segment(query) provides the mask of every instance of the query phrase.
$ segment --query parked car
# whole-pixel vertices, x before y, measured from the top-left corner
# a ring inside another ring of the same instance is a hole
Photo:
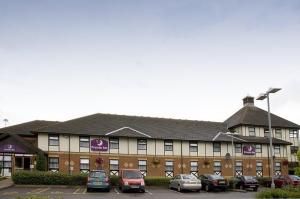
[[[229,184],[228,180],[226,180],[223,176],[210,174],[205,174],[203,175],[202,175],[198,178],[200,179],[202,184],[202,188],[207,191],[210,191],[218,189],[224,191],[226,191],[228,188]]]
[[[104,170],[94,170],[90,171],[88,176],[87,183],[87,191],[89,191],[93,189],[103,189],[109,192],[111,187],[110,184],[109,178],[107,174]]]
[[[180,175],[176,175],[173,179],[170,180],[169,184],[169,188],[171,189],[175,189],[180,192],[184,190],[199,191],[200,191],[202,187],[201,180],[197,179],[194,175],[186,174],[178,174]]]
[[[239,176],[235,178],[236,182],[236,188],[243,189],[250,189],[248,188],[255,190],[253,191],[257,191],[259,186],[259,184],[255,176]]]
[[[280,188],[287,185],[296,186],[300,184],[300,177],[295,175],[277,175],[279,176],[274,176],[274,183],[276,188]],[[271,187],[271,180],[267,180],[269,181],[266,181],[266,185],[267,187]]]
[[[141,192],[145,192],[145,184],[143,176],[140,170],[134,169],[124,169],[120,171],[119,180],[119,187],[122,192],[124,192],[130,190],[136,190]]]

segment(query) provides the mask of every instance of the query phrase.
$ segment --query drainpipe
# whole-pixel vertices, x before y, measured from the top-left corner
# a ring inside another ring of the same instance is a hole
[[[183,156],[182,143],[182,139],[181,141],[181,173],[183,173]]]
[[[69,158],[68,162],[70,163],[68,165],[69,169],[68,167],[69,171],[69,176],[71,173],[71,167],[70,160],[71,162],[70,153],[70,133],[68,137],[69,141],[69,147],[68,160]]]

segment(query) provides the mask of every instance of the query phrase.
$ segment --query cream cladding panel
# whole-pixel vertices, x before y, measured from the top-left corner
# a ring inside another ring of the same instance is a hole
[[[119,153],[122,154],[128,154],[129,150],[129,145],[128,147],[129,142],[129,138],[119,138]]]
[[[159,155],[164,155],[164,140],[156,140],[156,154]]]
[[[189,156],[189,142],[187,141],[182,141],[182,150],[183,156]],[[174,152],[174,155],[180,155],[181,155],[181,151],[179,151],[179,154],[177,153],[175,154]],[[181,147],[179,144],[178,149],[178,150],[181,150]],[[180,141],[178,141],[179,143],[180,144]]]
[[[69,151],[69,135],[60,135],[59,138],[59,145],[60,151]]]
[[[131,138],[129,140],[129,154],[137,154],[137,139]]]
[[[147,142],[147,154],[150,155],[155,155],[155,140],[151,139],[148,139]]]
[[[79,152],[79,136],[74,136],[76,135],[73,136],[72,134],[71,139],[71,150],[70,148],[71,152]]]
[[[198,155],[201,156],[205,156],[205,143],[201,142],[199,142],[198,145]]]
[[[38,135],[38,148],[44,151],[48,151],[48,134],[40,133]]]

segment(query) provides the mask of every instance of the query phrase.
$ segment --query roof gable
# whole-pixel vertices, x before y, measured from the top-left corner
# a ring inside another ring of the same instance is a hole
[[[122,127],[122,128],[115,130],[105,134],[107,136],[119,136],[132,137],[136,137],[151,138],[151,136],[134,129],[130,127]]]
[[[241,125],[245,125],[264,126],[268,127],[268,112],[255,106],[245,106],[242,108],[226,120],[225,122],[228,126],[228,128],[230,128]],[[271,114],[271,121],[272,127],[286,128],[290,128],[299,129],[299,125],[280,117],[274,114]]]

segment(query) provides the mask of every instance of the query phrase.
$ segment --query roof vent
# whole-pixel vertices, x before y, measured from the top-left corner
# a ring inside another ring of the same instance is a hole
[[[243,98],[243,105],[246,106],[254,106],[254,97],[250,96],[245,96],[247,97]]]

